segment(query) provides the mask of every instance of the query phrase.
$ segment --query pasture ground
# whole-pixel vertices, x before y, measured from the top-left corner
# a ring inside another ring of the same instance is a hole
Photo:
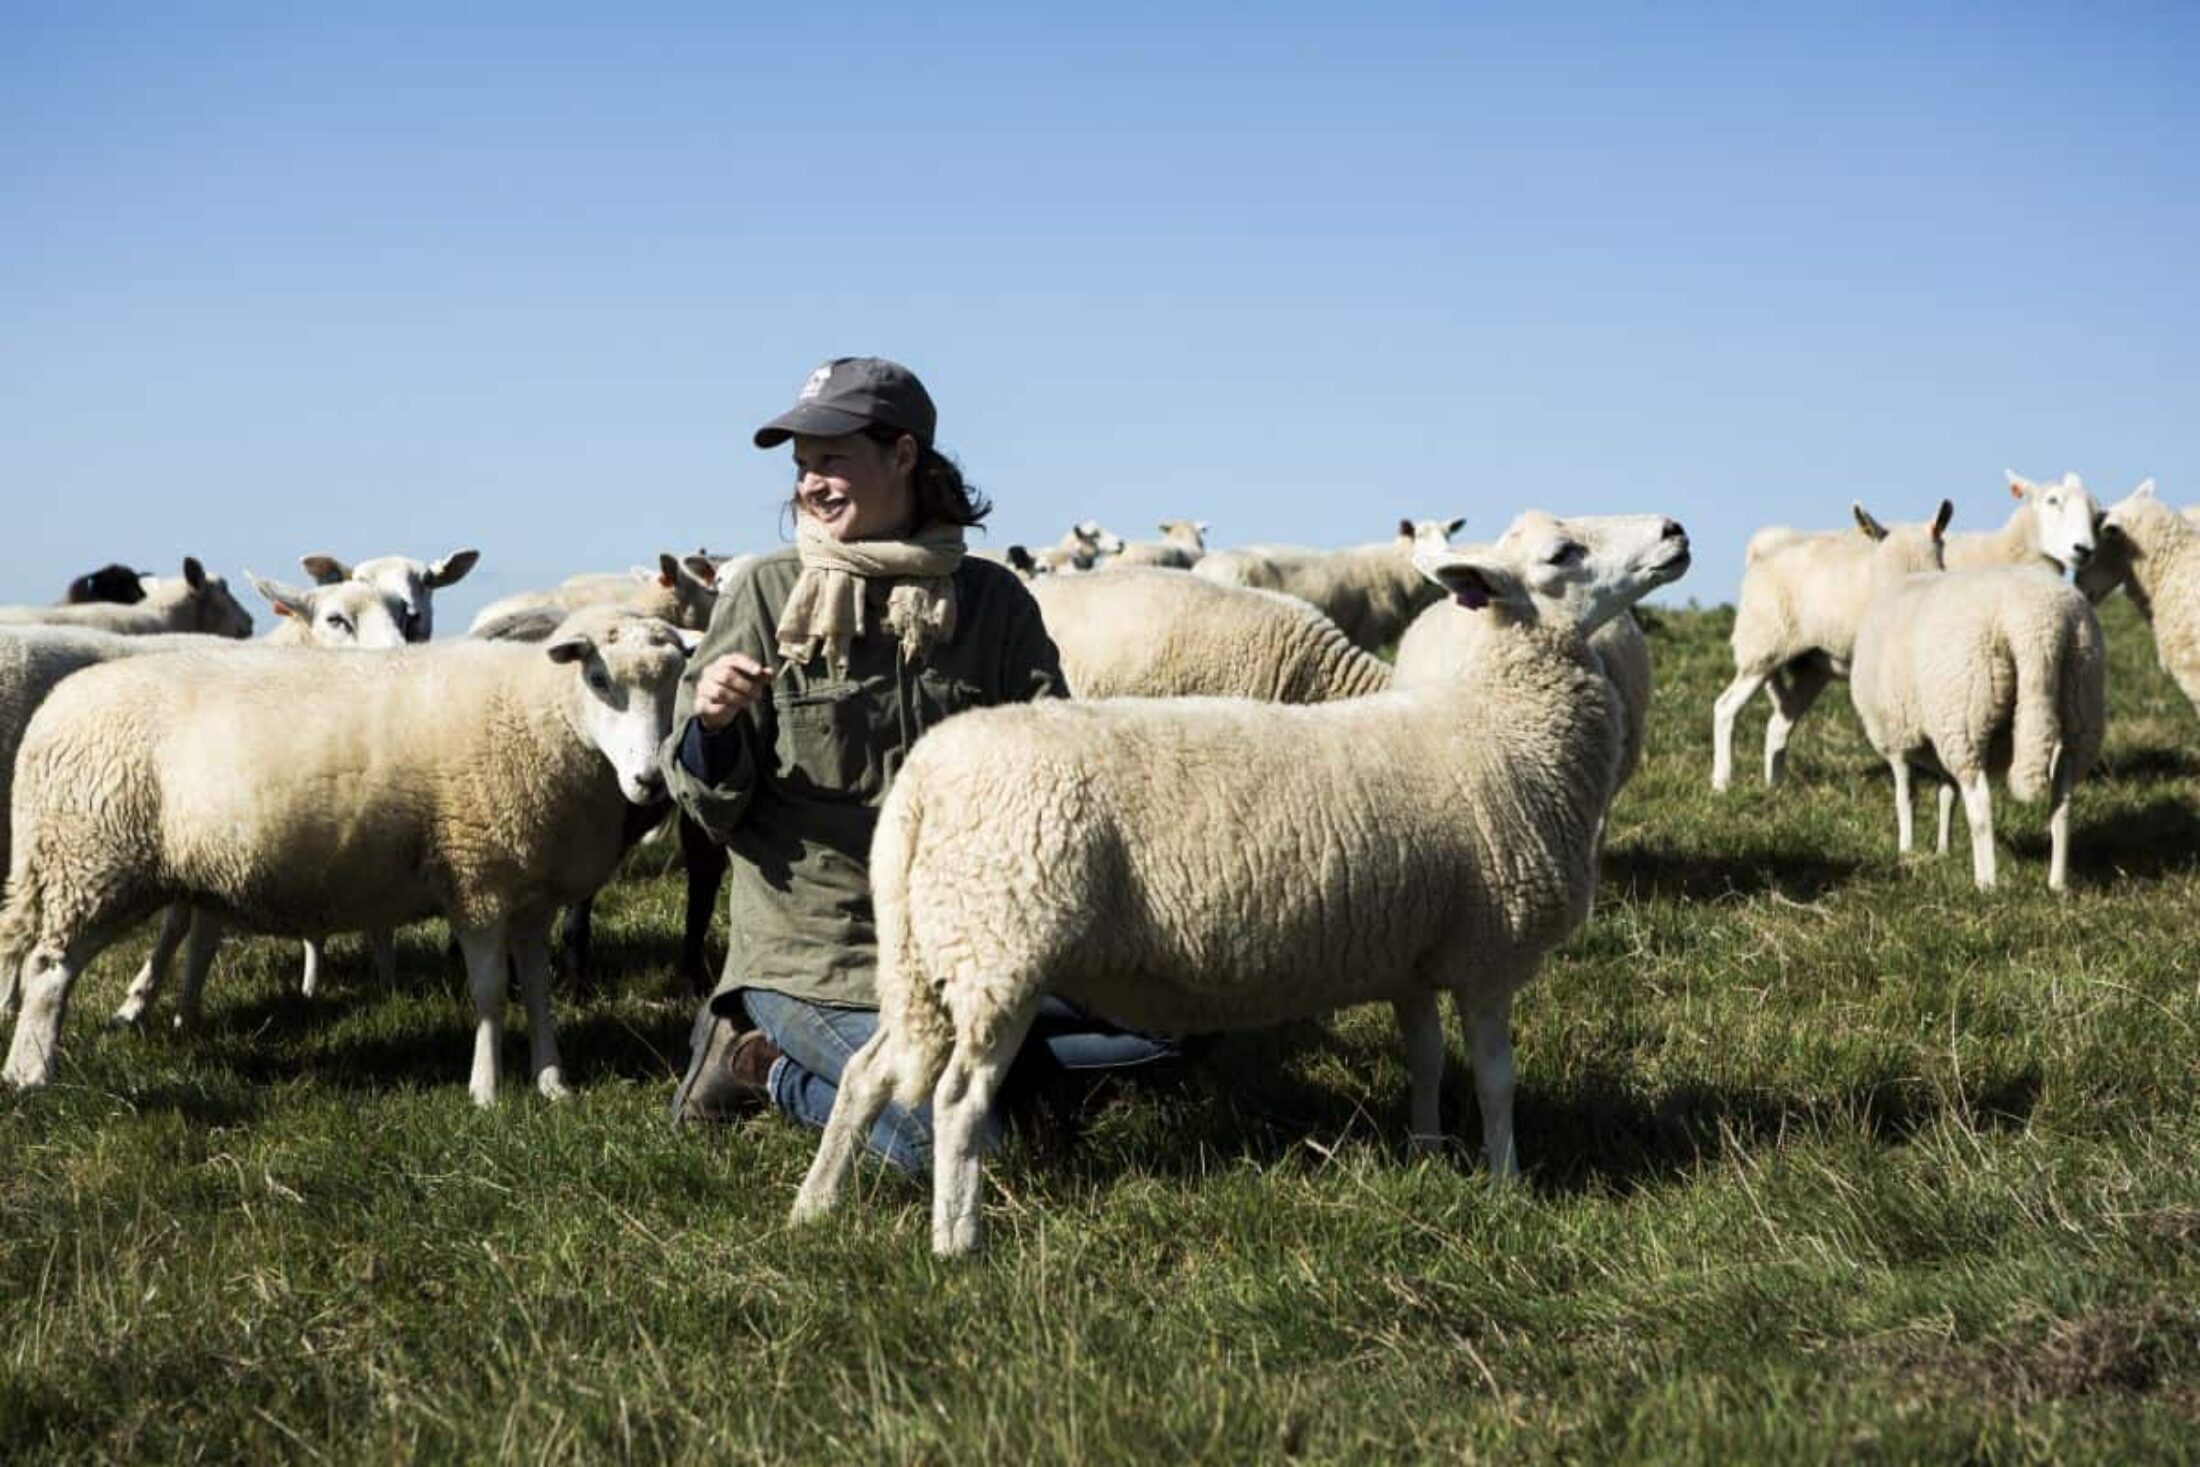
[[[54,1089],[0,1099],[0,1455],[46,1459],[886,1460],[1949,1459],[2127,1462],[2200,1456],[2200,963],[2200,721],[2154,664],[2151,641],[2120,599],[2106,613],[2115,660],[2109,761],[2079,793],[2073,896],[2047,896],[2043,812],[2003,803],[2003,889],[1974,893],[1960,829],[1951,859],[1895,863],[1889,785],[1837,690],[1799,734],[1787,788],[1707,789],[1709,703],[1728,675],[1725,611],[1652,613],[1659,683],[1649,759],[1617,807],[1599,911],[1517,1004],[1518,1131],[1526,1185],[1494,1190],[1469,1152],[1426,1160],[1404,1149],[1406,1081],[1386,1011],[1229,1039],[1177,1074],[1118,1086],[1035,1123],[988,1169],[991,1256],[950,1266],[929,1257],[925,1188],[871,1169],[855,1206],[829,1227],[790,1232],[782,1222],[814,1138],[772,1117],[714,1135],[674,1134],[662,1118],[689,1015],[670,998],[681,882],[653,847],[599,907],[600,984],[558,1008],[578,1101],[554,1108],[514,1085],[493,1114],[467,1104],[468,1002],[434,925],[406,934],[399,990],[374,992],[363,948],[341,941],[320,999],[297,996],[295,944],[234,943],[209,985],[207,1030],[194,1040],[104,1030],[146,936],[108,955],[80,988]],[[1446,1120],[1476,1133],[1456,1038]],[[1762,703],[1744,723],[1741,769],[1754,771]]]

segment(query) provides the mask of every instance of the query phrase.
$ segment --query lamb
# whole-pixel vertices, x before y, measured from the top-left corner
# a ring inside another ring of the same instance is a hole
[[[1389,687],[1391,668],[1350,643],[1336,626],[1305,602],[1281,594],[1218,584],[1150,566],[1105,575],[1040,577],[1030,585],[1076,697],[1215,695],[1298,703],[1362,696]]]
[[[1565,520],[1530,512],[1489,549],[1420,551],[1422,571],[1458,601],[1429,616],[1489,616],[1505,629],[1463,662],[1400,664],[1392,692],[1302,708],[1226,699],[1074,701],[974,710],[947,721],[915,745],[882,806],[871,859],[880,937],[880,1030],[846,1065],[837,1104],[793,1210],[800,1221],[836,1204],[864,1135],[889,1099],[934,1105],[933,1248],[962,1254],[979,1246],[979,1124],[1044,992],[1056,991],[1120,1022],[1161,1032],[1273,1023],[1363,1002],[1391,1001],[1407,1040],[1415,1133],[1434,1137],[1444,1051],[1435,994],[1449,988],[1470,1039],[1486,1154],[1496,1176],[1515,1176],[1509,1002],[1545,955],[1584,919],[1594,890],[1596,833],[1610,798],[1621,733],[1616,699],[1585,643],[1585,633],[1687,567],[1686,535],[1658,516]]]
[[[1188,569],[1205,556],[1204,534],[1208,528],[1206,522],[1183,520],[1166,520],[1158,525],[1164,537],[1160,542],[1126,542],[1120,551],[1098,563],[1096,569],[1111,570],[1143,566]]]
[[[1712,787],[1723,792],[1732,786],[1734,722],[1759,689],[1768,689],[1774,705],[1766,724],[1763,768],[1767,786],[1782,782],[1791,732],[1833,680],[1846,677],[1858,625],[1868,602],[1868,566],[1875,541],[1848,531],[1805,532],[1775,526],[1759,532],[1749,541],[1731,641],[1737,675],[1714,703]],[[2093,555],[2095,507],[2073,474],[2044,488],[2008,471],[2009,491],[2022,502],[2000,533],[1963,538],[1959,556],[1967,568],[1988,564],[2028,565],[2045,558],[2073,571]]]
[[[1192,569],[1194,574],[1220,583],[1280,591],[1310,602],[1337,623],[1355,644],[1376,652],[1395,641],[1415,615],[1439,598],[1440,592],[1414,568],[1416,548],[1442,547],[1465,521],[1400,520],[1393,541],[1333,551],[1260,544],[1206,555]]]
[[[169,902],[216,906],[256,930],[296,933],[388,928],[441,912],[449,919],[466,959],[478,1019],[469,1092],[479,1106],[495,1102],[508,962],[525,985],[536,1087],[553,1100],[567,1094],[548,1007],[548,918],[554,905],[584,898],[608,877],[620,853],[625,807],[662,797],[659,753],[686,650],[674,627],[617,607],[579,610],[547,647],[468,641],[366,657],[329,657],[301,648],[260,648],[137,659],[91,668],[63,682],[33,717],[15,771],[16,838],[0,932],[0,992],[21,987],[21,1006],[1,1078],[26,1090],[50,1083],[69,990],[87,962],[131,924]],[[186,984],[202,979],[210,952],[194,941],[186,952]]]
[[[2159,663],[2194,705],[2200,709],[2200,525],[2158,499],[2152,478],[2106,511],[2100,526],[2100,554],[2078,576],[2079,588],[2096,602],[2121,584],[2154,632]]]
[[[1997,565],[1943,572],[1941,543],[1953,506],[1944,500],[1930,525],[1879,529],[1869,570],[1870,602],[1856,635],[1850,692],[1868,737],[1893,772],[1899,853],[1913,849],[1912,769],[1920,766],[1940,774],[1938,850],[1946,854],[1953,794],[1960,789],[1971,833],[1974,881],[1982,891],[1996,884],[1990,775],[2002,774],[2013,797],[2025,800],[2050,793],[2050,890],[2066,891],[2071,794],[2098,757],[2106,727],[2105,648],[2099,624],[2084,594],[2042,567]],[[1879,527],[1859,507],[1855,512],[1869,534]]]
[[[429,563],[402,556],[380,556],[351,565],[325,553],[301,556],[301,565],[317,584],[326,585],[352,580],[376,587],[396,601],[406,642],[425,642],[431,638],[433,627],[433,592],[462,580],[479,560],[479,552],[469,547]]]
[[[469,636],[500,640],[541,641],[573,611],[591,605],[614,605],[666,621],[683,630],[705,631],[716,603],[719,561],[705,554],[677,557],[663,552],[655,574],[639,568],[627,573],[588,573],[572,576],[550,591],[522,592],[493,601],[474,616]]]
[[[128,635],[151,635],[163,633],[201,633],[242,639],[251,635],[253,619],[232,596],[223,577],[208,575],[196,557],[185,557],[181,579],[150,578],[144,598],[136,604],[90,602],[57,606],[0,606],[0,625],[45,625],[82,627]]]

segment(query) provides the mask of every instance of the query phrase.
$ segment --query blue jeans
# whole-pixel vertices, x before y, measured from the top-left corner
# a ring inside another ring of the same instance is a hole
[[[768,1088],[775,1108],[810,1127],[823,1129],[837,1097],[839,1081],[848,1060],[878,1030],[877,1010],[838,1008],[812,1003],[767,989],[748,988],[739,994],[752,1020],[783,1053],[769,1073]],[[1043,1000],[1019,1058],[1070,1071],[1129,1068],[1176,1056],[1178,1047],[1166,1040],[1118,1029],[1051,995]],[[928,1100],[913,1111],[889,1102],[866,1139],[868,1149],[902,1171],[921,1176],[929,1170],[932,1111]],[[997,1100],[984,1125],[983,1142],[988,1151],[998,1144],[1002,1130]]]

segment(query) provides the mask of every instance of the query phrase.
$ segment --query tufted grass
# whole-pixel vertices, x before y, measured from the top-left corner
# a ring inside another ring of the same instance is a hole
[[[468,1106],[465,988],[433,925],[406,935],[399,990],[374,992],[364,950],[341,942],[320,999],[297,997],[292,944],[236,943],[209,984],[207,1031],[193,1040],[103,1030],[146,937],[118,949],[82,984],[53,1090],[0,1098],[0,1455],[48,1460],[1452,1460],[1463,1456],[1704,1461],[1847,1458],[2126,1462],[2200,1452],[2200,1009],[2193,930],[2200,903],[2200,729],[2120,601],[2106,615],[2116,662],[2109,766],[2080,790],[2072,897],[2046,896],[2043,812],[2003,805],[2003,890],[1974,894],[1965,857],[1895,864],[1889,787],[1837,689],[1797,735],[1788,788],[1708,791],[1708,705],[1727,675],[1724,610],[1653,613],[1659,692],[1648,761],[1616,811],[1600,910],[1518,1004],[1519,1135],[1526,1185],[1493,1190],[1466,1153],[1424,1160],[1402,1150],[1406,1082],[1384,1011],[1232,1039],[1178,1075],[1099,1090],[1034,1122],[989,1169],[990,1256],[950,1267],[928,1257],[924,1188],[872,1171],[841,1221],[795,1233],[782,1224],[812,1138],[774,1118],[708,1136],[671,1133],[661,1119],[688,1016],[670,997],[681,885],[652,848],[599,909],[603,983],[559,1008],[579,1101],[555,1108],[514,1087],[494,1114]],[[1471,1134],[1471,1086],[1453,1069],[1446,1115]],[[1741,770],[1753,774],[1762,704],[1744,721]]]

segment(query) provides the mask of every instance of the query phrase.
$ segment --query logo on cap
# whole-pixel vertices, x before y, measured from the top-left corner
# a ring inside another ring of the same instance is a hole
[[[821,395],[832,373],[832,364],[827,364],[816,369],[807,379],[798,394],[797,402],[806,402],[815,400]]]

